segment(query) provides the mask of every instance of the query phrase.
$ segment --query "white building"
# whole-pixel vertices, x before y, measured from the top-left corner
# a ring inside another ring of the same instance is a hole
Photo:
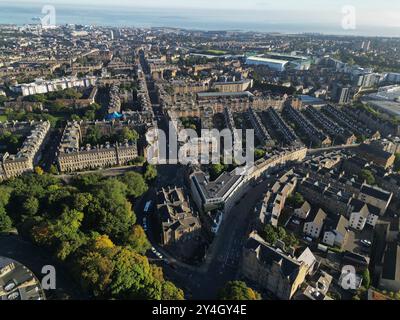
[[[301,207],[294,210],[294,215],[298,218],[302,219],[303,220],[307,219],[308,216],[311,210],[311,206],[310,205],[306,200]]]
[[[322,242],[327,245],[332,247],[336,246],[340,248],[344,245],[347,239],[348,233],[348,228],[349,222],[343,215],[337,215],[334,219],[329,221],[326,225],[324,234]]]
[[[67,77],[48,81],[41,79],[37,79],[35,82],[27,84],[22,84],[11,87],[12,91],[22,94],[22,96],[27,96],[37,94],[45,94],[49,92],[57,91],[62,90],[69,88],[82,87],[87,87],[95,85],[97,78],[93,76],[88,76],[81,79],[74,77]]]
[[[313,210],[315,211],[311,212],[304,225],[304,227],[303,231],[306,235],[311,237],[311,238],[315,239],[319,238],[320,234],[321,234],[324,223],[327,216],[325,212],[321,209],[317,210],[319,211]]]
[[[350,204],[350,218],[349,223],[350,227],[354,229],[359,231],[363,230],[366,224],[368,224],[374,227],[379,218],[380,211],[379,208],[356,199],[353,199]]]
[[[297,70],[309,70],[311,63],[311,58],[294,54],[269,53],[266,54],[248,57],[246,60],[246,64],[251,65],[264,65],[268,67],[273,70],[283,72],[286,68],[286,67],[290,66]]]

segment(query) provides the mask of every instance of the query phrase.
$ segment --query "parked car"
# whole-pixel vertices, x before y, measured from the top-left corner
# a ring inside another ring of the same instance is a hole
[[[372,244],[372,242],[368,240],[364,240],[366,239],[362,240],[361,239],[361,244],[367,247],[370,247]]]
[[[304,240],[310,243],[313,242],[313,239],[309,237],[305,236],[307,237],[304,237]]]
[[[292,223],[296,225],[300,225],[300,221],[296,219],[294,219],[293,218]]]
[[[12,290],[16,287],[16,283],[14,281],[10,281],[4,288],[5,291],[8,292]]]
[[[12,293],[7,296],[7,299],[10,300],[14,300],[18,299],[20,295],[18,291],[16,291]]]

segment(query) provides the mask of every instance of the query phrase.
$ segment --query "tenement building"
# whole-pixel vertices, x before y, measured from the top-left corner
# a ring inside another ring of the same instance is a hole
[[[260,237],[256,234],[252,233],[244,246],[242,260],[242,267],[241,272],[246,278],[256,282],[263,288],[270,292],[279,299],[286,300],[290,300],[296,292],[300,286],[304,283],[306,276],[312,272],[316,263],[316,259],[307,247],[298,258],[288,255],[281,250],[270,246]]]
[[[33,171],[35,164],[36,164],[50,128],[50,123],[46,121],[44,122],[27,122],[19,123],[17,122],[0,124],[0,133],[2,134],[6,132],[17,135],[23,136],[24,140],[20,149],[16,154],[11,154],[5,150],[4,154],[0,152],[0,181],[18,176],[26,172]]]
[[[130,122],[120,122],[116,123],[103,121],[105,122],[95,122],[91,123],[85,122],[72,122],[68,123],[64,131],[58,151],[57,160],[58,167],[61,172],[72,172],[87,169],[101,168],[126,165],[138,156],[138,150],[136,141],[128,142],[126,139],[123,143],[117,142],[112,143],[106,141],[104,144],[93,146],[89,144],[84,144],[86,134],[95,127],[101,135],[109,137],[122,131],[124,127],[130,128]]]
[[[161,231],[161,243],[164,245],[195,239],[199,235],[201,227],[200,221],[190,206],[190,203],[184,193],[183,189],[175,187],[173,188],[163,188],[158,192],[157,199],[157,218]]]

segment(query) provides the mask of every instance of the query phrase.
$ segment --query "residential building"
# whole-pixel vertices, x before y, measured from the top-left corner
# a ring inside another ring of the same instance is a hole
[[[80,87],[88,87],[96,85],[97,78],[89,76],[81,79],[74,77],[69,77],[53,80],[48,81],[41,79],[37,79],[35,82],[27,84],[22,84],[11,87],[12,91],[22,94],[22,96],[25,96],[37,94],[44,94],[50,92],[62,90],[69,88]]]
[[[307,218],[304,224],[303,232],[308,236],[309,236],[314,239],[318,239],[320,237],[327,215],[322,209],[317,209],[319,210],[312,210],[308,217]]]
[[[295,209],[294,211],[294,215],[298,218],[303,220],[307,219],[309,214],[310,214],[311,210],[311,206],[310,206],[309,202],[305,201],[304,202],[300,207]]]
[[[383,215],[384,215],[393,197],[393,193],[391,193],[380,188],[371,186],[364,184],[361,188],[358,197],[358,199],[378,208],[379,208],[381,217]]]
[[[161,245],[168,245],[184,241],[195,240],[195,238],[199,236],[201,228],[200,220],[191,207],[187,195],[186,197],[183,189],[175,187],[163,188],[157,193],[157,220],[160,227],[161,239]]]
[[[325,223],[323,238],[322,242],[327,245],[333,247],[337,247],[342,248],[345,244],[347,240],[348,236],[348,230],[349,222],[344,216],[340,215],[336,215],[333,217],[328,219],[326,225]]]
[[[5,300],[45,300],[46,298],[40,281],[27,267],[12,259],[5,257],[0,257],[0,301]],[[12,286],[9,284],[15,284]]]
[[[366,203],[357,199],[352,199],[349,205],[349,213],[350,211],[349,223],[350,227],[354,229],[359,231],[363,230],[366,224],[370,225],[370,226],[374,227],[377,222],[379,218],[380,213],[380,209],[372,205]]]
[[[138,150],[136,141],[119,143],[111,143],[107,142],[103,145],[93,146],[89,144],[82,146],[88,128],[93,126],[104,133],[119,132],[126,126],[132,128],[130,123],[120,122],[116,123],[103,121],[105,122],[70,122],[66,125],[57,154],[57,162],[60,172],[72,172],[87,169],[92,169],[126,165],[127,164],[138,157]]]
[[[359,155],[369,161],[371,161],[378,165],[382,166],[384,169],[388,169],[389,167],[393,166],[395,159],[395,155],[392,153],[385,151],[381,148],[375,144],[369,144],[363,143],[358,147],[357,151]]]
[[[0,132],[3,130],[9,130],[14,133],[18,133],[19,130],[26,132],[26,136],[20,149],[16,154],[10,154],[7,152],[0,154],[0,181],[18,176],[26,172],[32,172],[40,157],[41,151],[47,139],[50,128],[50,122],[46,121],[40,122],[8,123],[8,122],[0,124]]]
[[[245,277],[255,282],[261,287],[267,290],[280,299],[285,300],[290,300],[304,281],[306,276],[313,270],[316,260],[308,248],[303,253],[299,258],[292,257],[278,249],[269,246],[259,235],[252,233],[244,246],[242,259],[241,272]]]

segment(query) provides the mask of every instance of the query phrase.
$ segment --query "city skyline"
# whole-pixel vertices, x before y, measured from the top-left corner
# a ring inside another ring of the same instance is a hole
[[[62,23],[77,23],[70,17],[64,19],[63,14],[67,9],[72,12],[76,12],[87,9],[96,3],[96,11],[101,11],[106,7],[108,12],[114,13],[116,22],[109,18],[107,20],[110,25],[116,24],[121,25],[117,14],[131,15],[131,21],[125,22],[131,25],[146,26],[146,22],[150,26],[181,27],[186,28],[187,20],[192,20],[194,29],[202,29],[201,25],[196,25],[196,21],[213,21],[215,27],[221,24],[220,30],[232,29],[236,21],[240,30],[251,30],[255,28],[255,24],[265,26],[264,30],[269,26],[276,27],[272,31],[276,32],[279,26],[296,26],[299,32],[309,32],[313,28],[317,30],[321,28],[321,33],[363,34],[376,36],[385,35],[395,36],[400,34],[400,4],[385,0],[380,2],[352,0],[324,1],[322,6],[321,1],[309,0],[299,2],[288,0],[279,2],[256,0],[243,2],[222,0],[217,2],[196,0],[188,2],[179,0],[171,1],[153,0],[145,2],[120,0],[114,1],[112,8],[107,1],[78,1],[74,0],[70,1],[60,0],[41,1],[27,0],[17,4],[7,0],[1,0],[0,5],[16,7],[23,6],[26,10],[29,6],[36,7],[47,5],[55,5]],[[341,25],[345,14],[343,10],[349,6],[355,7],[356,29],[344,30]],[[150,21],[136,22],[136,15],[145,15]],[[152,19],[158,21],[159,25],[153,24]],[[1,16],[0,23],[4,23]],[[75,18],[78,14],[72,14]],[[87,24],[86,20],[81,22]],[[286,29],[281,31],[287,33]],[[7,19],[6,23],[11,23]],[[260,31],[258,27],[256,31]]]
[[[132,311],[138,300],[150,300],[139,309],[152,316],[231,315],[250,315],[257,306],[263,308],[275,300],[319,302],[333,300],[400,300],[400,35],[397,14],[400,4],[355,0],[262,1],[158,0],[138,1],[50,0],[0,1],[0,300],[127,300]],[[301,308],[290,308],[298,319]]]

